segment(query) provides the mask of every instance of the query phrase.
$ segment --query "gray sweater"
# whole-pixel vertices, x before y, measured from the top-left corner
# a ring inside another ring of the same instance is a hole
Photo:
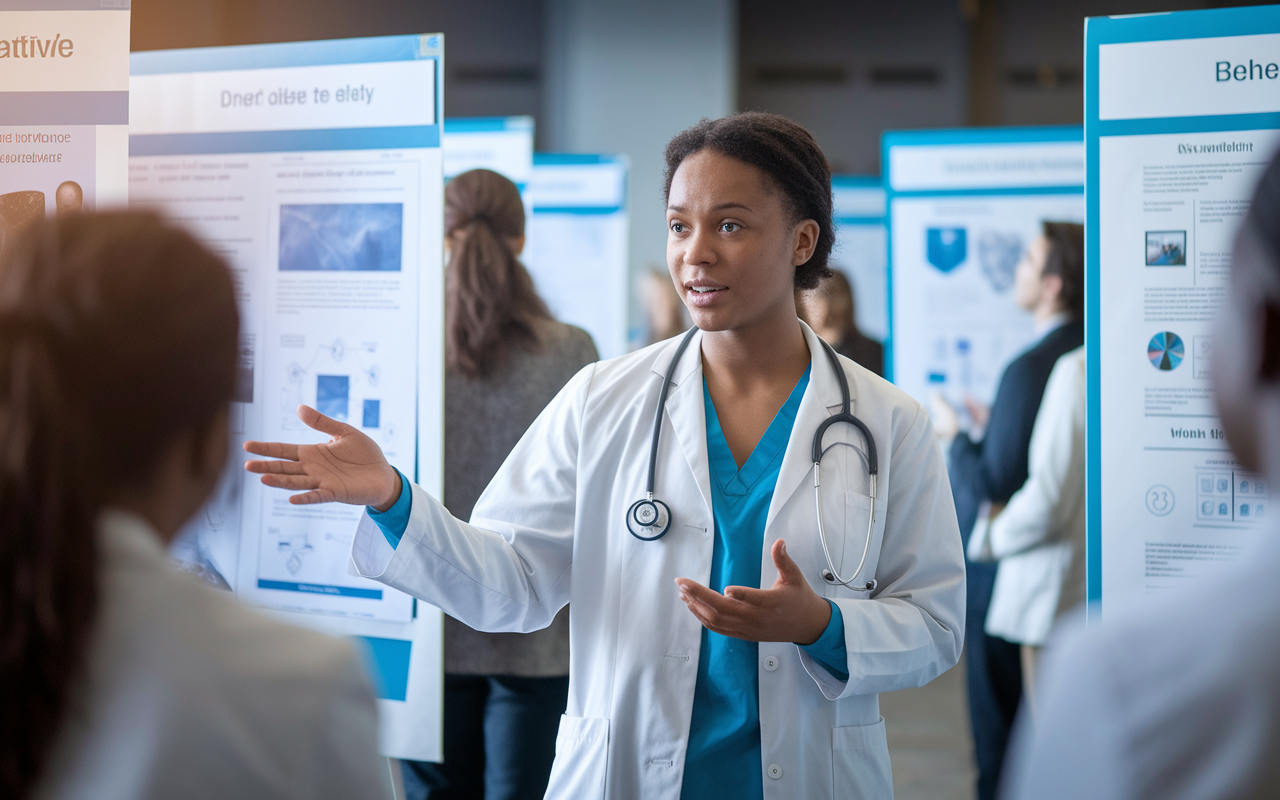
[[[473,378],[451,369],[447,371],[445,389],[445,448],[444,505],[458,519],[469,519],[476,501],[526,430],[561,389],[582,368],[600,358],[591,337],[581,329],[553,321],[539,323],[539,348],[513,348],[506,361],[489,378]],[[444,634],[445,672],[453,674],[553,677],[569,674],[569,629],[567,608],[561,611],[549,628],[531,634],[478,632],[450,617],[445,617]]]

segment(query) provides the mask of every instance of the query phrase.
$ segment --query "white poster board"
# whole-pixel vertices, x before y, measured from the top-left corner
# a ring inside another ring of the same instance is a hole
[[[284,491],[267,488],[243,470],[243,440],[324,441],[296,419],[295,408],[301,402],[365,430],[382,446],[391,463],[438,496],[441,487],[443,366],[442,165],[439,128],[443,37],[430,35],[136,53],[131,62],[130,205],[156,209],[187,226],[228,261],[237,283],[242,321],[242,380],[232,413],[235,455],[215,499],[184,532],[175,554],[228,585],[239,598],[299,624],[363,641],[379,698],[384,754],[397,758],[440,759],[441,612],[389,587],[348,573],[349,548],[362,509],[338,505],[291,506]]]
[[[887,231],[885,217],[885,192],[879,177],[832,175],[833,215],[836,226],[836,242],[830,262],[832,268],[843,272],[853,286],[855,298],[855,317],[859,330],[868,337],[884,342],[889,334],[889,323]]]
[[[56,214],[101,209],[128,202],[127,161],[130,14],[127,1],[108,9],[105,3],[80,0],[7,0],[0,9],[0,85],[0,248],[27,224]]]
[[[582,328],[590,333],[603,360],[627,353],[628,255],[629,218],[626,206],[627,164],[625,156],[535,153],[530,195],[533,206],[529,239],[524,258],[539,292],[559,320]]]
[[[1043,221],[1083,221],[1084,159],[1081,128],[1075,127],[978,129],[885,133],[883,144],[889,221],[891,322],[888,377],[927,407],[934,392],[945,397],[966,422],[965,397],[991,405],[1005,365],[1033,342],[1033,318],[1014,301],[1014,271],[1030,241],[1041,234]]]
[[[1270,6],[1122,18],[1090,18],[1086,24],[1087,267],[1088,271],[1087,324],[1089,384],[1089,595],[1101,617],[1172,588],[1193,586],[1218,565],[1238,560],[1257,535],[1257,524],[1274,515],[1271,486],[1242,470],[1228,447],[1216,418],[1210,376],[1212,322],[1223,306],[1234,238],[1260,175],[1280,144],[1280,7]]]

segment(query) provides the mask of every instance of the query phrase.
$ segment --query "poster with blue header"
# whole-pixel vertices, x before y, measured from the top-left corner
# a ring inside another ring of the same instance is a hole
[[[870,338],[883,342],[888,338],[888,282],[885,213],[885,192],[880,178],[870,176],[832,175],[833,206],[836,240],[830,263],[833,269],[841,271],[850,283],[854,297],[855,322],[860,331]]]
[[[1088,380],[1088,590],[1095,617],[1103,619],[1165,591],[1200,585],[1211,573],[1244,557],[1263,523],[1274,514],[1272,486],[1241,469],[1219,427],[1212,390],[1213,324],[1223,305],[1235,236],[1262,171],[1280,146],[1280,7],[1268,6],[1086,20],[1085,136],[1087,160],[1086,329]]]
[[[1083,222],[1084,163],[1082,131],[1078,126],[947,130],[886,133],[882,139],[889,237],[890,287],[890,378],[928,408],[943,400],[959,413],[962,427],[969,427],[967,400],[990,406],[1004,367],[1037,337],[1031,314],[1017,306],[1014,289],[1016,267],[1046,221]]]
[[[439,497],[443,459],[443,286],[441,110],[442,35],[422,35],[133,53],[130,66],[129,205],[152,209],[186,226],[227,261],[236,279],[241,317],[241,380],[232,407],[233,456],[214,498],[181,534],[171,553],[190,570],[288,622],[355,639],[364,647],[380,706],[381,748],[388,757],[439,760],[442,615],[438,609],[348,571],[350,545],[363,509],[337,505],[293,506],[284,491],[269,489],[243,470],[245,440],[316,442],[327,438],[298,421],[295,408],[302,402],[368,433],[399,470]]]

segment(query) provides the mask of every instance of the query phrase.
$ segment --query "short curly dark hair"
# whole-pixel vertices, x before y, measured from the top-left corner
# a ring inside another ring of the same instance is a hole
[[[668,200],[674,174],[685,159],[706,148],[760,169],[784,196],[795,222],[811,219],[817,222],[819,229],[817,244],[810,259],[796,268],[794,284],[797,289],[813,289],[832,273],[828,261],[834,242],[834,227],[832,215],[831,171],[825,156],[810,133],[803,127],[780,115],[762,112],[744,112],[717,119],[704,119],[674,137],[665,149],[664,199]]]

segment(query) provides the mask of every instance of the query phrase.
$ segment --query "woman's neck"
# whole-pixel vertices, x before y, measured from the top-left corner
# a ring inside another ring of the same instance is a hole
[[[702,350],[704,370],[708,380],[732,391],[746,391],[763,383],[781,382],[794,385],[810,362],[810,353],[798,318],[792,309],[787,313],[775,313],[749,326],[732,330],[706,332],[703,337]]]

